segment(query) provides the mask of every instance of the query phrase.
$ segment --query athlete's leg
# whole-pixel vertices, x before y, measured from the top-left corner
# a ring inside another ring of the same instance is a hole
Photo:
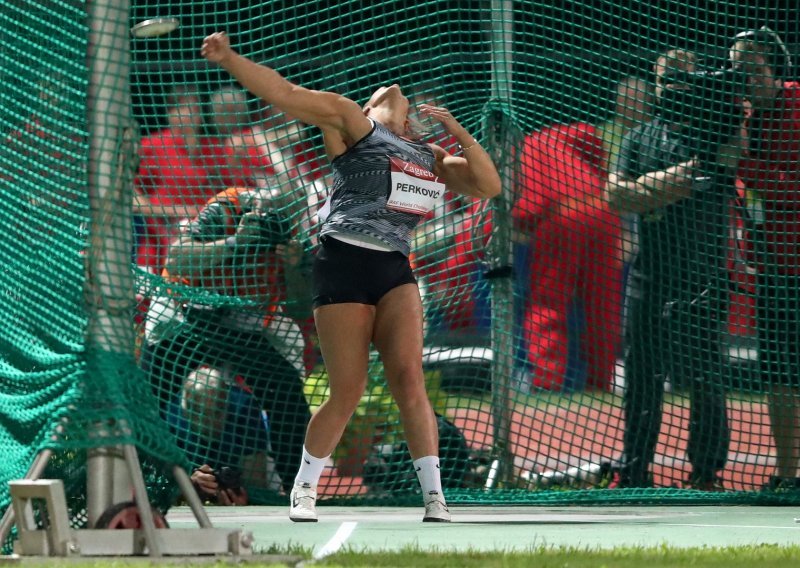
[[[422,308],[418,287],[414,284],[406,284],[389,291],[378,303],[374,328],[373,341],[383,363],[388,386],[399,408],[411,457],[415,459],[425,456],[438,455],[438,432],[436,419],[425,388],[422,366]]]
[[[439,460],[438,424],[425,387],[422,365],[422,307],[417,284],[404,284],[393,289],[382,297],[377,306],[373,338],[373,342],[381,356],[388,385],[399,408],[408,446],[422,490],[426,509],[423,521],[450,522],[450,514],[443,497]]]
[[[375,315],[375,307],[363,304],[346,303],[325,305],[316,308],[314,313],[320,348],[328,376],[330,395],[311,418],[306,432],[305,447],[312,456],[321,457],[330,455],[339,441],[349,420],[355,411],[366,386],[370,343]]]

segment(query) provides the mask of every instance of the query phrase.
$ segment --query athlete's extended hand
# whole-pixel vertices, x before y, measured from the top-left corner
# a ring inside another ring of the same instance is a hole
[[[418,109],[421,115],[432,119],[442,124],[443,127],[451,134],[457,137],[463,132],[460,131],[466,132],[454,116],[444,107],[433,106],[428,104],[421,104]]]
[[[225,32],[216,32],[206,37],[203,42],[201,49],[201,56],[213,63],[221,63],[226,59],[231,56],[234,52],[230,45],[230,40]]]

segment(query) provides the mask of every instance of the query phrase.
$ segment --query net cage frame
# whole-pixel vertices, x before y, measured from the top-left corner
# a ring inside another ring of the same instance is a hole
[[[150,502],[136,443],[104,444],[103,439],[135,438],[131,424],[122,419],[96,423],[96,442],[87,452],[86,511],[88,528],[72,528],[61,480],[41,480],[53,453],[49,448],[38,451],[24,479],[10,482],[11,502],[0,521],[0,543],[5,543],[16,527],[18,553],[23,556],[147,556],[252,555],[252,534],[246,531],[214,528],[186,470],[179,463],[167,468],[196,519],[198,527],[178,530],[168,528]],[[92,0],[86,3],[88,36],[87,61],[89,76],[87,96],[87,122],[89,138],[88,187],[92,232],[86,257],[85,306],[89,315],[86,336],[88,368],[102,373],[102,357],[110,353],[133,353],[134,333],[129,320],[135,302],[134,277],[128,253],[132,238],[132,176],[129,171],[136,148],[130,90],[130,0]],[[123,515],[135,510],[138,527],[99,526],[97,522],[118,508]],[[47,516],[43,528],[35,518],[35,514]]]
[[[495,222],[486,252],[488,260],[484,275],[490,283],[492,313],[491,328],[491,398],[492,462],[486,478],[485,489],[512,485],[512,413],[515,402],[511,385],[515,298],[511,283],[511,203],[508,196],[514,193],[504,186],[504,196],[493,203],[492,212]],[[88,342],[102,351],[125,351],[132,342],[129,335],[121,335],[132,298],[119,292],[133,290],[132,274],[125,270],[129,260],[119,245],[130,241],[129,217],[114,209],[118,219],[112,223],[95,225],[100,229],[92,234],[93,250],[102,252],[91,259],[88,304],[91,310]],[[107,60],[115,60],[113,70],[106,67],[93,74],[92,84],[96,91],[90,94],[98,104],[91,127],[90,186],[92,193],[92,212],[99,219],[108,219],[110,205],[124,200],[125,189],[118,184],[125,176],[108,168],[123,168],[118,152],[129,153],[132,142],[129,124],[109,122],[109,117],[126,115],[120,109],[128,109],[131,104],[129,90],[121,89],[118,79],[106,92],[101,85],[104,77],[127,76],[125,65],[130,70],[130,60],[103,55]],[[514,179],[513,149],[519,141],[512,97],[514,51],[503,48],[514,41],[515,2],[492,0],[491,5],[491,92],[488,103],[482,110],[481,135],[487,149],[494,158],[504,182]],[[138,480],[118,479],[108,463],[121,463],[103,449],[89,460],[90,476],[93,480],[88,490],[90,521],[97,518],[108,508],[109,492],[106,481],[113,487],[120,483],[127,489],[129,483]],[[129,51],[117,37],[114,44],[102,48],[104,54]],[[128,37],[127,17],[110,35]],[[29,473],[30,479],[40,475],[41,465],[38,457]],[[125,2],[108,2],[105,7],[115,10],[130,6]],[[125,461],[134,459],[123,455],[123,470],[140,470]],[[94,144],[96,140],[106,141],[108,146]],[[1,530],[9,527],[5,517]],[[104,13],[103,22],[109,22]],[[89,5],[104,5],[96,2]]]

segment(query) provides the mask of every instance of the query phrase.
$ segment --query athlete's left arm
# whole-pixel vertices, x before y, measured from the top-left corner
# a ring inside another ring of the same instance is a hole
[[[430,144],[436,160],[433,173],[440,177],[444,182],[448,190],[459,194],[483,199],[495,197],[501,193],[501,180],[496,168],[487,152],[475,142],[475,144],[464,149],[464,157],[453,156],[442,148],[434,144]]]
[[[424,104],[419,106],[420,114],[440,123],[449,134],[461,145],[463,157],[453,156],[436,144],[429,144],[436,160],[433,172],[444,180],[448,190],[464,195],[480,198],[493,198],[501,193],[501,179],[490,156],[483,148],[455,118],[446,108]]]

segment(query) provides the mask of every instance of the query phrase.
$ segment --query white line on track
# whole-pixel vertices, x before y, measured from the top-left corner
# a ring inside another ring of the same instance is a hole
[[[800,530],[800,527],[790,526],[776,526],[754,525],[717,524],[678,523],[659,523],[663,526],[687,527],[708,528],[744,529],[750,529],[789,530],[796,531]]]
[[[318,550],[313,556],[313,560],[319,560],[338,551],[354,531],[358,523],[356,522],[343,522],[333,537]]]

